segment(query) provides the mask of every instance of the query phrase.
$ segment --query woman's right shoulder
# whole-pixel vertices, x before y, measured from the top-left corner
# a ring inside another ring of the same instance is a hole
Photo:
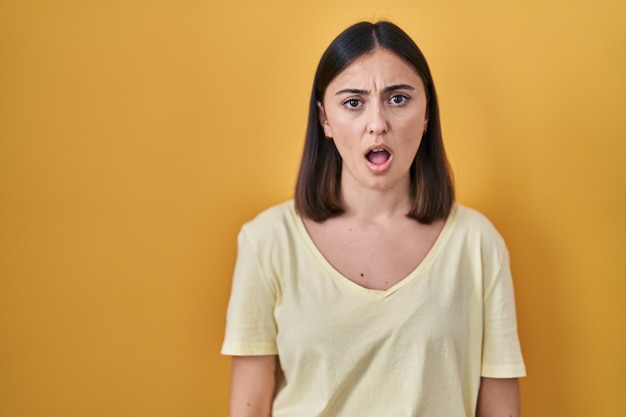
[[[262,211],[249,221],[242,226],[242,230],[251,235],[258,237],[276,235],[274,234],[293,230],[296,226],[297,215],[295,211],[293,199],[270,207]]]

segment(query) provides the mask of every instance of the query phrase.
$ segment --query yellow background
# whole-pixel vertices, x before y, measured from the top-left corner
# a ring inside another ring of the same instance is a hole
[[[267,206],[290,198],[300,155],[310,87],[315,66],[324,48],[342,29],[360,19],[390,18],[407,30],[428,57],[440,96],[445,141],[456,176],[459,200],[488,214],[509,244],[517,293],[520,333],[529,375],[521,384],[525,416],[626,416],[626,307],[626,194],[626,2],[622,0],[525,1],[297,1],[284,0],[228,2],[183,0],[35,1],[0,0],[0,417],[221,416],[226,414],[229,360],[219,356],[237,232],[242,223]]]

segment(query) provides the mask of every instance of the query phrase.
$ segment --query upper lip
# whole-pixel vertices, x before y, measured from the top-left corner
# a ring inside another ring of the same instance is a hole
[[[369,147],[366,150],[364,154],[366,157],[370,152],[377,151],[385,151],[392,155],[392,153],[390,149],[384,144],[374,144]]]

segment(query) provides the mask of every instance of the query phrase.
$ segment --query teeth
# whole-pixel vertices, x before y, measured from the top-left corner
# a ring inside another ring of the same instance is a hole
[[[376,148],[371,151],[373,152],[383,152],[384,150],[385,149]]]

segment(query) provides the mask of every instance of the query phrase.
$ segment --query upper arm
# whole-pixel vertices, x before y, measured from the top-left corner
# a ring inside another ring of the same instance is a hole
[[[231,385],[229,408],[229,417],[270,417],[272,402],[276,385],[277,359],[277,355],[266,355],[262,356],[232,356]]]
[[[490,378],[482,377],[478,397],[476,415],[478,417],[520,417],[520,411],[519,382],[517,378]]]

